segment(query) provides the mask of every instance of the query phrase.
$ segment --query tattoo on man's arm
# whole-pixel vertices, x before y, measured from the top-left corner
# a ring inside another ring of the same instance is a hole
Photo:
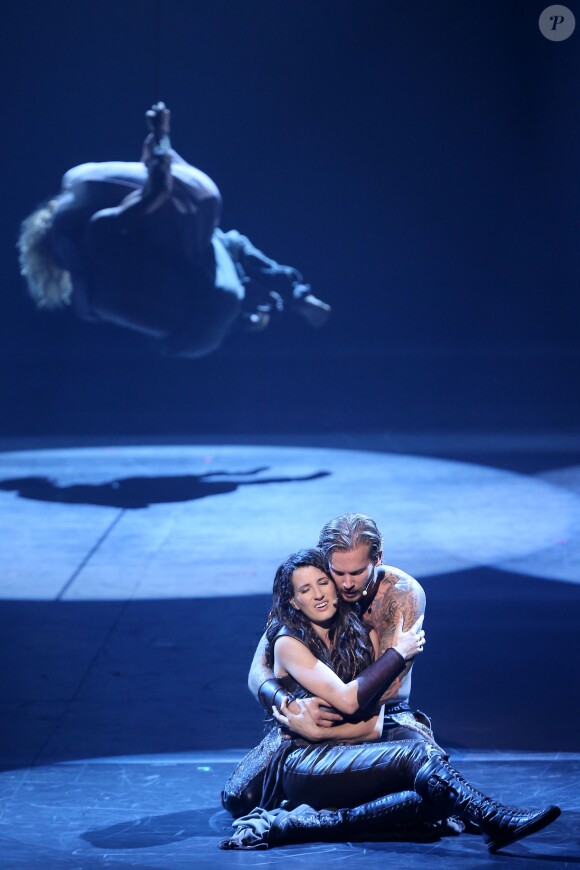
[[[384,652],[387,648],[393,644],[396,626],[401,614],[403,615],[403,630],[408,631],[425,611],[425,595],[419,584],[415,580],[412,584],[408,584],[400,582],[393,586],[391,592],[381,603],[378,617],[380,642],[380,653]]]

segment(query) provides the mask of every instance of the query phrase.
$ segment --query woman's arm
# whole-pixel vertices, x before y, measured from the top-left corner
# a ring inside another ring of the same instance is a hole
[[[323,726],[319,725],[312,716],[311,705],[307,702],[313,699],[296,699],[292,707],[299,706],[299,713],[290,710],[286,702],[281,704],[281,713],[275,706],[272,713],[278,721],[294,733],[312,742],[321,742],[329,739],[350,742],[372,741],[380,738],[382,734],[384,715],[384,706],[373,716],[355,723],[347,722],[340,724],[334,724],[330,732],[327,725]],[[378,636],[375,630],[371,629],[368,634],[373,646],[375,658],[378,654],[379,646]]]
[[[285,690],[280,682],[274,676],[274,672],[268,667],[266,653],[268,644],[265,632],[259,642],[252,661],[248,678],[248,687],[253,695],[269,714],[273,705],[280,707],[285,703],[293,708],[293,712],[298,715],[299,711],[295,704],[295,699]]]
[[[346,684],[327,666],[313,655],[307,647],[300,641],[290,636],[282,636],[276,640],[274,651],[275,658],[274,671],[278,677],[288,673],[306,690],[325,699],[328,703],[344,713],[354,713],[358,707],[356,698],[357,692],[357,685],[355,680]]]
[[[302,642],[291,636],[283,635],[275,639],[274,656],[274,672],[278,677],[288,673],[309,692],[323,698],[332,706],[344,713],[351,714],[367,704],[376,693],[375,684],[380,680],[379,684],[383,689],[404,667],[405,659],[415,654],[420,648],[417,622],[408,632],[402,632],[402,615],[398,621],[398,636],[393,647],[389,650],[357,679],[345,683],[326,665],[314,656]],[[372,696],[366,689],[366,685],[370,681],[373,692]],[[391,666],[389,653],[393,652],[394,659]]]

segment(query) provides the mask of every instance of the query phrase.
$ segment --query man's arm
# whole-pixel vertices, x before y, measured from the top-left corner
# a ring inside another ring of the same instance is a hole
[[[311,714],[308,702],[315,699],[298,699],[291,707],[299,707],[299,713],[292,712],[284,702],[280,711],[275,707],[273,712],[276,719],[294,733],[311,742],[322,742],[330,739],[346,742],[352,742],[371,741],[380,739],[383,727],[384,708],[380,708],[379,713],[360,721],[335,724],[330,734],[327,726],[318,724]]]
[[[384,580],[374,600],[368,617],[377,632],[379,640],[379,650],[381,654],[388,648],[392,646],[399,616],[403,615],[403,628],[406,632],[425,613],[426,601],[425,592],[417,580],[399,569],[389,566],[384,566],[385,574]],[[410,658],[402,672],[391,684],[380,700],[384,702],[394,700],[407,701],[411,691],[411,674],[414,658]]]
[[[271,679],[275,679],[273,672],[267,665],[266,657],[267,641],[265,632],[259,642],[253,657],[248,678],[248,687],[250,691],[258,701],[260,700],[258,693],[261,685],[266,681]]]

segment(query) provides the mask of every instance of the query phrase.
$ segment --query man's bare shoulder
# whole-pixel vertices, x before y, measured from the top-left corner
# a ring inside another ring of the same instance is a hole
[[[383,572],[382,585],[397,593],[406,593],[420,595],[424,595],[424,591],[420,583],[413,577],[399,568],[393,566],[381,565],[379,570]]]
[[[366,622],[376,629],[379,637],[381,652],[391,643],[399,614],[403,613],[405,630],[409,629],[419,616],[425,612],[426,597],[423,588],[417,580],[405,572],[392,566],[382,566],[380,570],[384,572],[375,597],[364,616]]]

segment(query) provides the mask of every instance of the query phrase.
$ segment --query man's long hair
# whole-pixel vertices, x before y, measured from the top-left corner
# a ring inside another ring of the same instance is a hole
[[[39,308],[58,308],[70,303],[72,292],[70,273],[57,265],[51,245],[51,234],[53,218],[57,203],[57,199],[52,199],[33,213],[22,222],[17,246],[19,253],[20,270],[26,282],[31,296]]]
[[[374,651],[367,631],[352,608],[343,602],[335,588],[337,602],[336,619],[330,631],[331,647],[330,651],[315,632],[309,619],[300,611],[295,609],[291,603],[294,593],[292,579],[295,569],[303,567],[314,567],[329,576],[323,552],[318,549],[306,549],[293,554],[277,569],[273,587],[273,604],[268,619],[266,634],[268,643],[267,654],[268,663],[272,668],[274,657],[273,640],[281,627],[285,626],[300,640],[304,643],[317,658],[333,669],[343,681],[348,682],[354,678],[374,661]]]
[[[334,551],[347,552],[363,544],[369,546],[369,557],[374,563],[382,549],[382,536],[374,520],[365,514],[349,513],[334,518],[325,525],[320,533],[318,545],[323,551],[328,562],[330,562]]]

